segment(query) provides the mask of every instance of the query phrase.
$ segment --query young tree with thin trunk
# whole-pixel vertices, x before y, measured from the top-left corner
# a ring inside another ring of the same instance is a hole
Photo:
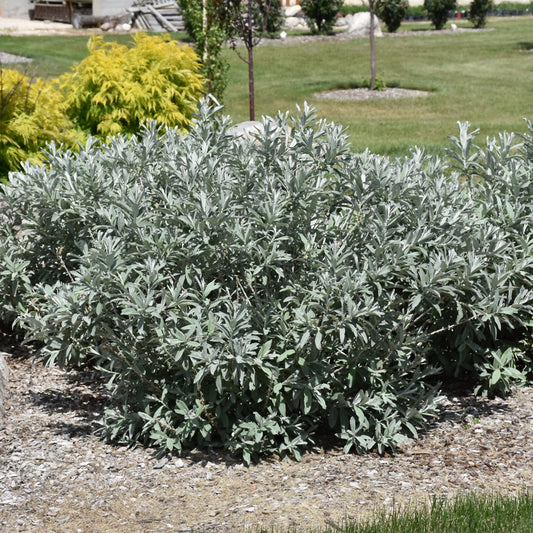
[[[255,120],[255,98],[254,75],[254,64],[253,49],[261,42],[266,30],[271,4],[274,0],[226,0],[226,6],[229,11],[227,31],[228,35],[233,46],[238,55],[248,66],[249,88],[249,110],[250,120]],[[238,41],[242,41],[247,51],[246,55],[242,55],[237,47]]]
[[[376,83],[376,65],[375,42],[375,17],[374,0],[368,0],[368,4],[370,15],[370,41],[371,63],[371,74],[370,85],[369,89],[374,91]]]

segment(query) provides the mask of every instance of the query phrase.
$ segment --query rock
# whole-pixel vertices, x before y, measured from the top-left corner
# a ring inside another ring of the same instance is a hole
[[[264,127],[262,123],[258,121],[244,121],[230,128],[228,132],[231,135],[237,137],[248,137],[254,134],[260,134],[264,132]]]
[[[309,28],[304,17],[286,17],[283,24],[283,28],[287,30],[301,30],[308,31]]]
[[[370,32],[370,12],[360,12],[352,15],[348,15],[345,17],[346,25],[346,31],[351,34],[359,36],[369,36]],[[380,26],[379,20],[374,14],[374,36],[382,36],[382,32]]]
[[[345,17],[339,16],[336,21],[334,25],[334,27],[338,29],[345,30],[347,26],[347,18]]]
[[[300,5],[293,5],[295,6],[290,6],[286,7],[284,11],[285,17],[296,17],[299,13],[303,13]]]
[[[5,415],[5,406],[6,402],[5,391],[9,375],[9,368],[2,353],[0,353],[0,419]]]

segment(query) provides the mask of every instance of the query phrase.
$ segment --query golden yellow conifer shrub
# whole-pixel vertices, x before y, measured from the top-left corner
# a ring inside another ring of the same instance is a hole
[[[13,69],[2,69],[0,71],[0,179],[5,179],[9,171],[18,170],[22,161],[40,162],[45,157],[41,150],[48,142],[53,141],[71,148],[76,146],[76,142],[83,140],[83,134],[75,129],[72,122],[65,113],[65,105],[63,97],[52,82],[48,82],[38,78],[33,79]]]
[[[200,61],[191,47],[177,43],[168,36],[150,36],[139,32],[133,39],[132,46],[121,45],[115,42],[106,42],[100,37],[92,37],[88,45],[90,55],[74,67],[71,72],[61,77],[60,85],[65,95],[70,115],[81,128],[95,135],[106,136],[122,133],[135,133],[143,122],[151,120],[174,127],[187,129],[198,102],[204,92],[204,79],[200,73]]]

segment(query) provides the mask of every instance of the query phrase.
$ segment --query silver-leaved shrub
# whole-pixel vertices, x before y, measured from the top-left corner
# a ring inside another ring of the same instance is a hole
[[[440,380],[468,379],[483,393],[506,392],[513,384],[526,382],[531,365],[527,350],[532,310],[533,250],[533,127],[521,142],[506,134],[480,148],[474,145],[475,134],[462,124],[452,152],[455,169],[416,148],[410,157],[394,160],[368,153],[353,155],[340,126],[318,121],[308,107],[294,117],[265,118],[262,132],[236,137],[219,109],[203,104],[189,134],[150,126],[132,138],[117,136],[105,145],[88,143],[78,154],[50,149],[46,166],[28,166],[13,175],[0,197],[0,308],[3,319],[13,321],[30,338],[41,342],[40,357],[48,364],[96,368],[107,377],[112,406],[101,419],[106,438],[123,443],[143,442],[164,452],[198,448],[223,448],[248,462],[269,454],[295,457],[326,435],[335,435],[348,452],[393,449],[405,436],[414,435],[436,412]]]

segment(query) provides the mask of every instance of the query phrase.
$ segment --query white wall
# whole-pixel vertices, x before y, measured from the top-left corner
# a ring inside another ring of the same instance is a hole
[[[0,0],[0,16],[3,17],[20,18],[29,19],[30,0]]]
[[[133,0],[92,0],[92,14],[95,16],[101,16],[114,15],[123,13],[126,8],[131,7]]]

